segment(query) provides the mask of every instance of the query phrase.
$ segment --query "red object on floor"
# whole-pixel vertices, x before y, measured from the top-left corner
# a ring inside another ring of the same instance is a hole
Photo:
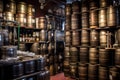
[[[72,80],[74,79],[66,78],[64,75],[64,73],[60,73],[54,76],[51,76],[50,80]]]

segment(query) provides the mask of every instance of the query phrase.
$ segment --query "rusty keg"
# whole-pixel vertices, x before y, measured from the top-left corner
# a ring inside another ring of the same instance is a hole
[[[89,36],[90,38],[89,31],[87,30],[82,30],[81,33],[81,45],[84,46],[88,46],[89,44]]]
[[[76,78],[77,76],[77,71],[78,73],[77,68],[77,63],[70,63],[70,75],[72,78]]]
[[[102,9],[100,10],[99,11],[99,27],[106,27],[107,25],[107,16],[106,9]]]
[[[72,12],[74,12],[79,13],[80,11],[80,1],[75,1],[73,2],[72,3]]]
[[[78,67],[78,71],[79,79],[82,80],[88,80],[88,65],[87,64],[83,64],[79,63]]]
[[[20,14],[26,14],[27,12],[27,6],[25,2],[18,2],[17,7],[17,13]]]
[[[27,15],[34,16],[35,12],[35,9],[33,5],[29,4],[27,6]]]
[[[14,14],[11,12],[5,12],[4,14],[4,18],[5,20],[14,21]],[[13,22],[9,22],[5,23],[5,25],[10,26],[14,26]],[[4,25],[4,24],[3,23],[3,25]]]
[[[109,74],[111,79],[114,80],[119,80],[120,78],[119,77],[120,73],[119,75],[119,69],[116,67],[111,67],[109,70]]]
[[[16,14],[16,2],[13,0],[8,0],[8,1],[5,5],[5,12],[10,12],[14,14]]]
[[[22,27],[26,27],[26,14],[16,14],[16,20],[20,25]]]
[[[3,11],[3,0],[0,0],[0,13],[4,12]]]
[[[100,41],[100,46],[105,47],[107,46],[107,31],[105,30],[101,30],[100,33],[100,37],[99,35],[100,39],[99,37]]]
[[[99,56],[98,49],[96,48],[90,48],[89,51],[89,63],[92,64],[98,64],[99,62]]]
[[[79,50],[79,58],[81,63],[88,63],[88,62],[89,56],[88,58],[89,54],[89,49],[86,47],[81,47]]]
[[[115,55],[115,64],[120,66],[120,48],[118,48],[117,50],[116,48]]]
[[[81,16],[82,14],[81,18],[81,22],[82,28],[88,28],[89,26],[89,13],[82,13]]]
[[[71,29],[79,29],[80,27],[80,14],[72,14],[71,19]]]
[[[114,54],[115,56],[114,51],[113,49],[101,49],[103,48],[99,49],[99,61],[100,65],[105,66],[110,66],[114,65]]]
[[[69,47],[65,47],[64,53],[65,51],[64,56],[70,56],[70,48]]]
[[[71,32],[70,31],[66,31],[65,34],[65,44],[67,45],[71,45],[71,38],[72,40],[71,36]]]
[[[89,16],[89,20],[90,28],[97,28],[98,26],[98,11],[94,10],[91,10]]]
[[[82,13],[87,12],[88,12],[88,1],[86,0],[82,0],[81,3],[81,11]]]
[[[107,10],[107,19],[108,23],[107,21],[107,26],[111,27],[115,27],[116,25],[116,18],[115,7],[111,5],[110,5]]]
[[[106,0],[100,0],[99,4],[100,2],[99,6],[100,5],[101,8],[106,7],[107,7],[108,3],[108,1]]]
[[[72,13],[72,5],[70,4],[66,4],[65,10],[66,14],[66,16],[69,15],[73,14]]]
[[[40,41],[46,41],[47,39],[47,31],[45,30],[41,30],[40,33]]]
[[[94,1],[90,1],[89,4],[90,10],[93,9],[97,9],[97,4],[98,6],[97,1],[98,0],[92,0]]]
[[[98,65],[94,64],[96,65],[90,64],[89,63],[88,70],[88,80],[98,80]]]
[[[99,80],[110,80],[109,77],[109,69],[110,68],[106,67],[99,66]]]
[[[99,35],[98,31],[94,30],[91,30],[90,33],[90,45],[93,46],[98,46],[99,44]]]
[[[30,16],[28,15],[26,19],[26,23],[28,28],[34,28],[35,20],[34,16]]]
[[[46,18],[44,17],[40,17],[39,20],[39,29],[46,29]]]
[[[65,26],[65,30],[70,30],[71,28],[71,15],[66,15],[66,18],[65,23],[66,21]]]
[[[73,31],[72,34],[72,45],[77,46],[81,45],[80,44],[80,35],[78,31]]]

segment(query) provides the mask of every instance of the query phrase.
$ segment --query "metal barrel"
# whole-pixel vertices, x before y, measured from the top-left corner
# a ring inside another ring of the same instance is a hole
[[[72,12],[74,12],[79,13],[80,11],[80,1],[73,1],[72,4]]]
[[[98,26],[98,11],[94,10],[91,10],[89,16],[89,20],[90,28],[97,28]]]
[[[98,80],[98,65],[89,64],[88,69],[88,80]]]
[[[81,22],[82,28],[88,28],[89,26],[89,13],[85,12],[87,13],[82,13],[81,16]]]
[[[86,47],[81,47],[79,50],[79,55],[80,63],[88,63],[88,62],[89,56],[88,58],[89,54],[89,49]]]
[[[71,40],[72,40],[71,36],[71,32],[70,31],[66,31],[65,34],[65,44],[67,45],[71,45]]]
[[[89,39],[90,35],[89,37],[89,31],[87,30],[82,30],[81,33],[81,45],[84,46],[88,46],[89,44]]]
[[[77,63],[70,63],[70,74],[71,78],[76,78],[77,76],[77,71],[78,73],[77,68]]]
[[[87,12],[88,12],[88,1],[86,0],[82,0],[81,3],[81,11],[82,13]]]
[[[107,10],[107,26],[111,27],[115,27],[116,25],[116,18],[115,7],[111,5],[110,5]]]
[[[112,49],[101,49],[100,47],[99,52],[99,64],[102,66],[110,66],[114,65],[114,57],[115,53],[114,55],[115,51]]]
[[[47,31],[45,30],[41,30],[40,33],[40,41],[46,41],[47,39]]]
[[[65,30],[70,30],[71,28],[71,15],[66,15],[66,18],[65,23],[66,21],[65,26]]]
[[[24,2],[18,2],[17,5],[17,13],[22,14],[26,14],[27,12],[27,4]]]
[[[71,19],[71,29],[79,29],[80,27],[80,14],[72,14]]]
[[[40,17],[39,20],[39,29],[46,29],[46,18],[44,17]]]
[[[109,74],[112,79],[115,80],[119,80],[120,79],[119,74],[120,76],[119,69],[116,67],[111,67],[109,70]]]
[[[33,5],[29,4],[27,6],[27,15],[32,16],[36,15],[35,14],[35,9]]]
[[[26,27],[26,14],[16,14],[16,20],[20,25],[22,27]]]
[[[72,45],[79,46],[80,44],[80,35],[78,31],[73,31],[72,34]]]
[[[71,47],[70,50],[70,61],[73,62],[77,62],[78,60],[78,49],[75,47]]]
[[[117,50],[116,48],[115,55],[115,64],[119,66],[120,66],[120,48],[118,48]]]
[[[64,56],[70,56],[70,47],[65,47],[64,54]]]
[[[49,69],[50,73],[50,76],[54,75],[54,66],[52,65],[51,64]]]
[[[110,68],[106,67],[99,66],[99,80],[110,80],[109,77],[109,69]]]
[[[93,46],[98,46],[99,44],[99,35],[98,31],[94,30],[91,30],[90,33],[90,45]]]
[[[37,43],[32,44],[31,49],[30,47],[30,51],[35,53],[38,54],[39,54],[39,49],[38,51],[39,45],[39,43],[35,42]]]
[[[108,3],[108,0],[100,0],[99,3],[101,4],[99,4],[101,8],[106,7],[107,7]]]
[[[28,28],[34,28],[35,24],[35,20],[34,16],[30,16],[28,15],[26,19],[26,24]]]
[[[98,64],[99,62],[99,56],[98,49],[96,48],[90,48],[89,51],[89,63],[92,64]]]
[[[102,9],[100,10],[99,11],[99,27],[106,27],[107,25],[107,16],[106,9]]]
[[[14,14],[11,12],[5,12],[4,15],[4,19],[7,20],[14,21],[15,19],[14,18]],[[9,22],[5,23],[5,25],[12,26],[14,26],[13,22]]]
[[[8,0],[8,1],[5,5],[5,12],[10,12],[14,14],[16,14],[16,2],[13,0]]]
[[[24,51],[26,51],[26,45],[24,43],[20,43],[19,46],[19,50]]]
[[[100,46],[106,47],[107,45],[107,31],[105,30],[101,30],[100,33],[100,37],[99,35],[100,41]]]
[[[79,63],[78,66],[78,71],[79,79],[82,80],[88,80],[88,65],[87,64],[83,64]]]
[[[72,5],[70,4],[66,4],[65,8],[66,16],[69,15],[73,14],[72,13]]]

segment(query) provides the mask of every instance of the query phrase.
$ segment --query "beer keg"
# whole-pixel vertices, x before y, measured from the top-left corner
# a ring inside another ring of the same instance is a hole
[[[80,29],[80,14],[72,14],[71,19],[71,29]]]
[[[11,12],[12,14],[16,14],[16,2],[13,0],[8,0],[8,1],[5,5],[5,12]]]
[[[41,30],[40,33],[40,41],[46,41],[47,39],[47,31],[45,30]]]
[[[26,24],[28,28],[34,28],[35,21],[34,16],[30,16],[28,15],[26,19]]]
[[[89,20],[90,28],[97,28],[98,24],[98,11],[92,10],[91,9],[89,16]]]
[[[106,9],[102,9],[100,10],[99,11],[99,27],[106,27],[107,25],[107,16]]]
[[[115,27],[116,25],[116,18],[115,7],[111,5],[110,5],[107,10],[107,19],[108,23],[107,21],[107,26],[111,27]]]
[[[99,44],[99,35],[98,31],[94,30],[91,30],[90,33],[90,45],[93,46],[98,46]]]
[[[79,13],[80,11],[80,1],[75,1],[73,2],[72,3],[72,12],[74,12]]]
[[[20,25],[22,27],[26,27],[26,14],[16,14],[16,20]]]
[[[89,49],[86,47],[81,47],[79,50],[79,55],[80,63],[88,63],[88,62],[89,56],[88,58],[89,54]]]
[[[66,14],[66,16],[69,15],[73,14],[72,13],[72,5],[70,4],[66,4],[65,10]]]
[[[98,49],[96,48],[90,48],[89,51],[89,63],[92,64],[98,64],[99,62],[99,56]]]
[[[106,0],[100,0],[99,4],[100,2],[99,6],[100,5],[101,8],[106,7],[107,7],[108,3],[108,1]]]
[[[34,42],[30,48],[30,51],[35,53],[38,54],[39,54],[39,50],[38,49],[39,47],[39,43],[36,42],[35,44]]]
[[[99,80],[110,80],[109,77],[109,69],[110,68],[106,67],[99,66]]]
[[[80,44],[80,36],[78,31],[73,31],[72,34],[72,45],[77,46],[81,45]]]
[[[88,12],[88,1],[86,0],[82,0],[81,3],[81,11],[82,13],[87,12]]]
[[[88,28],[89,26],[89,14],[87,13],[82,13],[81,16],[82,14],[81,18],[81,22],[82,28]]]
[[[65,23],[66,21],[65,26],[65,30],[70,30],[71,28],[71,15],[66,15],[66,18]]]
[[[4,18],[5,20],[14,21],[14,14],[11,12],[5,12],[4,14]],[[14,26],[13,22],[9,22],[5,23],[5,25],[10,26]]]
[[[96,65],[90,64],[89,63],[88,70],[88,80],[98,80],[98,65],[94,64]]]
[[[29,4],[27,6],[27,15],[32,16],[34,16],[35,12],[35,7],[34,9],[33,5]]]
[[[17,46],[2,46],[1,49],[1,53],[2,59],[13,58],[13,57],[17,57]]]
[[[120,48],[116,49],[115,56],[115,64],[119,66],[120,66],[120,49],[118,49]]]
[[[76,78],[77,76],[77,63],[70,63],[70,75],[72,78]]]
[[[79,63],[78,67],[78,71],[79,79],[82,80],[88,80],[88,65],[87,64],[83,64]]]
[[[40,17],[39,20],[39,29],[46,29],[46,18],[44,17]]]
[[[89,44],[89,36],[90,38],[88,30],[82,30],[81,33],[81,45],[84,46],[88,46]]]
[[[70,60],[64,60],[63,64],[65,69],[69,69],[70,62],[68,61]]]
[[[105,30],[101,30],[100,33],[100,37],[99,35],[100,39],[100,46],[102,47],[106,47],[107,45],[107,31]]]
[[[99,64],[103,66],[110,66],[114,65],[114,54],[115,56],[114,51],[113,49],[101,49],[103,48],[99,49]]]
[[[24,51],[26,51],[26,45],[24,43],[20,43],[19,46],[19,50]]]
[[[71,45],[71,38],[72,40],[71,36],[71,32],[70,31],[66,31],[65,34],[65,44],[67,45]]]
[[[27,12],[27,6],[25,2],[18,2],[17,5],[17,13],[20,14],[26,14]]]
[[[65,47],[64,53],[65,51],[64,56],[70,56],[70,48],[69,47]]]
[[[70,61],[73,62],[77,62],[78,60],[78,49],[75,47],[71,47],[70,50]]]

